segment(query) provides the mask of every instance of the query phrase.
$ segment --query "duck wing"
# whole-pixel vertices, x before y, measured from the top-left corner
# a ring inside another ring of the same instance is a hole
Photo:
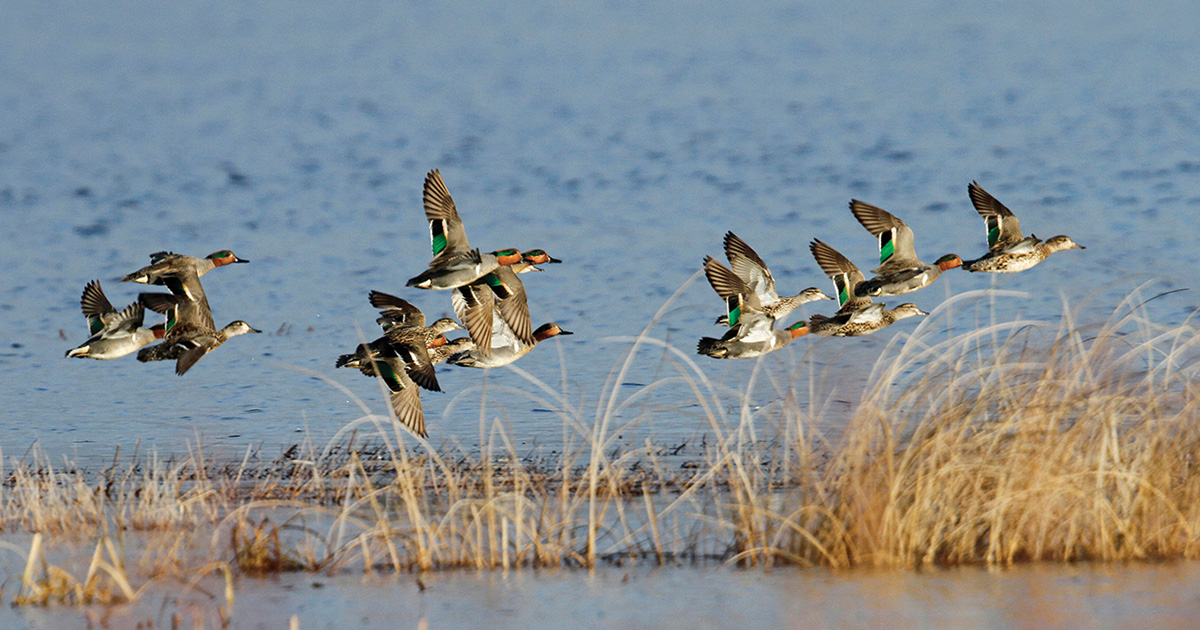
[[[426,318],[424,314],[419,308],[403,299],[383,292],[372,290],[369,294],[369,300],[372,306],[381,310],[381,316],[377,321],[385,330],[394,325],[403,325],[421,327],[426,326]]]
[[[922,265],[915,252],[915,240],[912,230],[900,219],[885,210],[858,200],[852,199],[849,207],[856,219],[873,235],[878,239],[880,259],[880,266],[872,272],[879,274],[887,274]]]
[[[92,280],[86,284],[80,299],[81,310],[88,322],[90,334],[96,334],[102,331],[116,310],[102,291],[99,280]]]
[[[496,311],[508,326],[516,338],[523,343],[531,345],[535,344],[524,284],[508,266],[502,266],[484,277],[484,281],[494,294]]]
[[[773,277],[767,265],[755,251],[740,238],[730,231],[726,233],[723,244],[726,256],[729,261],[731,270],[743,280],[756,294],[763,306],[769,306],[779,300]]]
[[[442,258],[450,258],[458,253],[470,250],[464,227],[453,200],[438,170],[434,169],[425,178],[423,193],[423,202],[426,218],[430,225],[431,246],[434,257],[432,265]]]
[[[493,320],[495,309],[496,295],[488,286],[480,283],[473,283],[451,290],[452,307],[456,315],[466,328],[477,349],[484,354],[490,354],[493,337]]]
[[[827,244],[815,238],[810,245],[810,250],[814,258],[825,274],[833,280],[839,305],[838,313],[857,311],[870,305],[873,301],[868,297],[855,297],[855,288],[866,279],[860,270],[844,256]]]
[[[400,390],[392,392],[390,396],[390,405],[398,421],[413,433],[422,438],[427,437],[424,415],[418,387],[409,379]]]
[[[1018,220],[1010,210],[979,186],[976,181],[972,181],[968,186],[968,192],[972,202],[978,214],[984,218],[988,243],[990,251],[997,251],[1024,240]]]

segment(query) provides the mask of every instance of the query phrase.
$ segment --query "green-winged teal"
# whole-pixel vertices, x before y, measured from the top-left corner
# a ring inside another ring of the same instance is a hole
[[[703,263],[706,276],[713,288],[730,305],[728,319],[732,325],[722,338],[702,337],[698,343],[697,352],[714,358],[725,359],[756,357],[781,348],[794,338],[803,334],[802,329],[792,326],[785,330],[774,330],[776,318],[763,309],[757,293],[737,274],[710,256],[706,256]]]
[[[436,168],[427,175],[424,185],[423,200],[426,217],[430,226],[431,246],[434,257],[425,271],[409,280],[406,286],[427,289],[451,289],[471,283],[499,267],[517,263],[522,260],[521,251],[514,249],[504,249],[486,253],[470,248],[460,216],[439,172]]]
[[[413,433],[423,438],[427,436],[424,415],[417,382],[411,376],[415,373],[431,379],[436,389],[436,378],[426,355],[423,363],[417,358],[418,348],[425,351],[422,334],[416,333],[410,343],[394,343],[386,336],[368,344],[361,344],[354,354],[340,355],[335,366],[361,369],[362,374],[381,378],[390,391],[389,403],[398,420]]]
[[[927,314],[909,302],[888,311],[882,304],[875,304],[869,296],[855,296],[856,287],[865,279],[860,270],[844,256],[819,239],[814,239],[809,248],[819,266],[834,282],[840,305],[839,309],[833,316],[815,315],[811,316],[806,326],[807,332],[824,336],[857,336],[869,334],[888,326],[898,320],[915,315]]]
[[[189,286],[180,281],[192,277],[198,278],[215,268],[234,263],[246,263],[250,261],[238,257],[230,250],[221,250],[200,258],[164,251],[150,254],[151,264],[127,275],[123,278],[123,282],[134,282],[167,286],[173,294],[190,296],[188,292]]]
[[[872,271],[877,277],[861,282],[855,289],[855,296],[890,296],[908,293],[929,285],[944,271],[963,265],[962,259],[957,254],[945,254],[933,264],[922,263],[916,256],[914,233],[902,220],[876,206],[857,200],[851,200],[849,207],[854,216],[871,234],[878,238],[880,266]]]
[[[885,305],[877,303],[855,311],[835,314],[831,317],[815,314],[811,316],[806,326],[808,333],[824,336],[850,337],[870,334],[888,326],[901,319],[919,315],[929,315],[912,303],[904,303],[893,309],[885,309]]]
[[[1035,236],[1023,237],[1018,220],[1011,211],[973,181],[968,186],[968,193],[978,214],[984,218],[989,251],[978,259],[964,262],[963,268],[972,272],[1013,273],[1032,268],[1054,252],[1070,249],[1086,249],[1065,235],[1059,235],[1043,241]]]
[[[136,357],[143,362],[169,360],[176,360],[176,374],[182,376],[205,355],[214,350],[232,337],[249,333],[262,333],[242,320],[235,320],[219,330],[184,322],[176,321],[173,325],[169,323],[167,332],[161,343],[141,349]]]
[[[803,320],[782,330],[773,329],[774,318],[758,313],[743,316],[742,321],[729,329],[722,338],[701,337],[697,345],[697,353],[720,359],[752,358],[774,351],[788,344],[793,339],[807,333]]]
[[[462,320],[477,349],[484,354],[490,353],[492,332],[498,317],[505,323],[516,338],[523,343],[532,345],[534,340],[525,287],[517,274],[542,270],[535,265],[562,262],[551,257],[541,249],[525,251],[521,262],[500,268],[471,283],[452,290],[452,305],[456,315]]]
[[[164,315],[173,310],[178,321],[209,329],[216,329],[207,297],[199,278],[212,269],[229,264],[249,262],[228,250],[221,250],[203,258],[181,255],[168,252],[157,252],[151,255],[151,265],[124,276],[123,281],[160,285],[168,288],[171,294],[145,293],[139,295],[139,300],[145,307]]]
[[[359,369],[366,376],[379,376],[390,390],[390,404],[397,418],[416,435],[426,437],[426,430],[418,387],[441,392],[428,348],[448,344],[443,332],[462,328],[450,318],[439,319],[430,326],[425,326],[426,317],[417,307],[400,298],[373,290],[368,297],[372,305],[383,310],[377,321],[384,331],[384,335],[369,343],[360,344],[354,353],[339,355],[334,366]]]
[[[447,362],[458,366],[478,368],[492,368],[506,365],[515,361],[531,351],[539,343],[549,338],[560,335],[570,335],[574,333],[562,329],[558,324],[553,322],[544,324],[533,332],[534,343],[529,344],[519,340],[503,320],[496,317],[491,340],[490,352],[486,354],[479,351],[478,347],[456,353],[448,358]]]
[[[427,348],[437,347],[446,343],[445,333],[457,330],[464,330],[463,326],[453,319],[448,317],[441,318],[426,326],[426,317],[420,309],[403,299],[383,292],[372,290],[369,294],[369,302],[376,308],[381,309],[380,317],[376,321],[385,333],[395,326],[412,326],[420,328],[424,331],[427,343]]]
[[[125,356],[164,336],[166,331],[166,323],[160,323],[148,328],[143,327],[145,309],[142,304],[135,302],[118,313],[103,292],[98,280],[93,280],[86,285],[81,297],[81,310],[88,323],[90,337],[79,346],[66,352],[66,357],[108,360]]]
[[[817,300],[832,298],[816,287],[807,288],[793,296],[780,296],[777,292],[774,279],[767,265],[757,253],[743,240],[730,231],[725,234],[723,242],[724,251],[730,264],[730,268],[755,294],[763,311],[776,319],[784,318],[800,305]],[[716,320],[718,324],[729,325],[729,317],[727,313]]]

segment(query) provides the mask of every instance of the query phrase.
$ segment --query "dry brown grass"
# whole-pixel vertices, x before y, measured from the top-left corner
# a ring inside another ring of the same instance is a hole
[[[297,449],[269,465],[206,462],[199,448],[177,464],[142,458],[97,474],[57,469],[43,456],[6,464],[0,495],[0,524],[7,549],[24,557],[19,589],[6,595],[16,604],[101,603],[135,600],[147,586],[164,581],[192,588],[213,574],[225,578],[225,594],[211,594],[225,616],[234,606],[232,575],[296,571],[412,572],[459,568],[586,567],[612,562],[777,564],[896,567],[1052,560],[1157,560],[1200,556],[1200,475],[1194,462],[1200,449],[1195,378],[1200,345],[1190,324],[1163,328],[1144,320],[1132,299],[1103,324],[1083,325],[1068,310],[1057,328],[1021,322],[980,326],[964,334],[947,334],[934,316],[910,335],[897,332],[874,368],[869,385],[843,434],[833,444],[812,428],[797,374],[784,379],[756,366],[745,392],[763,380],[774,390],[773,403],[756,410],[743,394],[734,413],[727,412],[726,395],[687,354],[645,335],[638,337],[591,415],[524,371],[541,406],[558,411],[567,448],[552,460],[523,459],[499,426],[478,453],[443,454],[412,438],[387,417],[367,414],[321,451]],[[617,449],[620,382],[640,351],[657,347],[678,376],[664,381],[690,387],[707,416],[709,437],[704,452],[684,461],[655,447]],[[951,316],[979,294],[954,298],[938,313]],[[351,447],[359,435],[371,435],[372,444]]]

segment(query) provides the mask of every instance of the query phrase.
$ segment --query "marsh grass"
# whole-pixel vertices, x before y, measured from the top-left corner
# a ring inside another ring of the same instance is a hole
[[[976,292],[953,297],[910,333],[895,332],[872,368],[868,384],[846,425],[829,437],[817,429],[821,379],[810,363],[781,368],[778,358],[753,362],[740,391],[712,382],[690,354],[647,334],[667,307],[630,344],[594,407],[575,404],[559,390],[513,366],[532,389],[490,387],[479,396],[520,395],[559,416],[564,447],[549,457],[520,453],[502,424],[481,413],[479,450],[435,449],[362,403],[364,414],[323,447],[298,446],[272,461],[209,462],[198,445],[178,462],[147,456],[119,459],[100,474],[74,470],[37,453],[6,463],[0,493],[1,547],[20,559],[21,575],[6,582],[5,597],[18,604],[131,602],[153,584],[167,582],[195,589],[223,577],[225,593],[205,592],[227,616],[234,609],[233,576],[284,572],[416,572],[450,569],[586,568],[602,564],[727,562],[746,566],[909,567],[1037,561],[1185,559],[1200,556],[1200,491],[1197,371],[1200,343],[1190,323],[1164,328],[1146,320],[1140,300],[1132,295],[1103,322],[1082,322],[1082,308],[1065,308],[1057,326],[1027,321],[980,324],[963,333],[952,326],[996,293]],[[626,415],[650,389],[684,386],[694,397],[707,423],[703,445],[622,447],[615,437],[639,420]],[[626,396],[621,386],[631,365],[649,351],[674,373]],[[840,340],[823,340],[808,352],[828,351]]]

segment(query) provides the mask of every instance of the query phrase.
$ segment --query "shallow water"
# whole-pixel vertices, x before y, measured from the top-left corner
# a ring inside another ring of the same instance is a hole
[[[1194,564],[1167,565],[1028,567],[993,572],[974,568],[919,572],[863,572],[831,573],[823,570],[647,569],[605,569],[594,572],[455,572],[418,578],[340,577],[289,575],[266,579],[239,578],[230,628],[283,628],[295,616],[301,628],[454,628],[486,626],[490,628],[683,628],[710,627],[923,628],[1056,629],[1144,627],[1191,628],[1200,609],[1200,568]],[[198,619],[208,628],[217,622],[216,601],[198,592],[166,591],[152,590],[137,605],[112,608],[104,618],[93,612],[94,624],[102,619],[111,627],[152,627],[169,627],[177,612],[185,628]],[[0,617],[6,629],[50,629],[82,624],[88,613],[73,609],[3,608]],[[200,588],[220,594],[220,583],[201,583]]]
[[[178,453],[191,441],[236,457],[248,446],[271,452],[307,437],[319,443],[362,413],[351,398],[311,374],[335,380],[377,412],[385,410],[376,383],[332,366],[332,359],[375,331],[367,290],[391,290],[437,316],[449,310],[447,295],[403,288],[429,257],[419,191],[426,170],[441,168],[473,241],[483,248],[540,246],[567,261],[527,280],[534,320],[555,320],[578,334],[553,341],[518,364],[591,414],[625,346],[605,339],[636,335],[676,290],[693,280],[649,331],[690,356],[722,306],[696,272],[703,254],[719,255],[722,233],[734,229],[770,263],[782,289],[827,285],[806,249],[819,236],[869,269],[875,243],[844,208],[851,195],[893,210],[916,229],[921,256],[982,253],[984,236],[963,188],[975,178],[1018,213],[1027,234],[1069,233],[1089,250],[1060,253],[1033,272],[996,278],[955,272],[910,298],[929,311],[953,293],[992,286],[1028,292],[1028,299],[1001,298],[983,318],[1056,321],[1064,302],[1088,305],[1101,320],[1132,287],[1153,280],[1148,292],[1196,285],[1188,218],[1200,211],[1200,97],[1181,77],[1198,76],[1196,7],[1186,1],[1148,7],[1127,2],[961,6],[924,1],[899,9],[856,1],[835,9],[766,2],[736,9],[721,3],[651,8],[617,1],[576,9],[526,4],[482,9],[469,4],[332,7],[322,3],[272,8],[197,2],[181,8],[128,2],[58,11],[39,5],[11,7],[0,34],[0,206],[5,272],[0,278],[0,445],[10,457],[33,444],[83,461],[111,456],[116,445]],[[84,338],[77,298],[85,282],[99,277],[114,304],[125,305],[141,288],[115,281],[160,248],[201,255],[228,247],[253,263],[219,270],[204,279],[219,323],[243,318],[269,334],[235,339],[181,379],[165,364],[63,360],[61,354]],[[803,370],[826,383],[819,411],[835,420],[852,406],[869,362],[907,321],[867,339],[802,341],[764,360],[764,373]],[[424,396],[434,443],[477,444],[481,372],[446,368],[438,375],[447,394]],[[510,370],[487,375],[489,408],[525,446],[556,442],[561,421],[520,393],[537,390]],[[708,428],[687,385],[661,387],[644,397],[644,432],[665,443],[693,439]],[[674,372],[661,350],[641,352],[619,392],[623,397]],[[1196,306],[1196,296],[1182,293],[1147,307],[1160,323],[1182,322]],[[702,369],[713,380],[744,389],[746,363],[703,360]],[[771,402],[770,390],[753,394],[756,405]]]
[[[889,6],[863,0],[833,5],[603,2],[577,7],[538,4],[408,3],[344,6],[320,2],[265,6],[214,2],[14,3],[0,24],[0,341],[0,450],[17,458],[33,445],[94,467],[120,449],[178,453],[199,442],[214,457],[280,451],[305,438],[320,444],[363,414],[354,398],[383,411],[377,384],[333,365],[333,358],[375,332],[368,290],[396,292],[436,316],[450,309],[446,295],[402,288],[429,258],[419,190],[426,171],[440,167],[477,247],[541,247],[567,261],[527,280],[534,319],[557,321],[577,335],[551,342],[517,365],[592,416],[625,345],[606,339],[636,335],[681,287],[650,332],[690,356],[722,306],[696,272],[704,254],[719,255],[722,233],[734,229],[769,262],[782,289],[827,285],[806,248],[818,236],[869,269],[875,245],[845,208],[858,197],[899,214],[916,230],[921,257],[982,254],[983,233],[964,191],[973,178],[1015,210],[1028,234],[1069,233],[1088,250],[1061,253],[1031,272],[994,278],[954,272],[910,299],[928,310],[961,291],[993,287],[1026,292],[941,324],[949,329],[1025,317],[1054,326],[1065,301],[1101,321],[1132,288],[1151,281],[1147,294],[1197,285],[1192,222],[1200,208],[1200,92],[1187,78],[1200,76],[1200,8],[1193,2],[952,3],[932,0]],[[455,626],[499,608],[503,624],[617,625],[636,612],[654,616],[666,627],[729,620],[771,626],[800,619],[831,626],[1115,627],[1134,619],[1172,626],[1196,613],[1195,566],[849,576],[802,572],[660,572],[626,581],[622,573],[438,577],[425,596],[407,582],[365,588],[351,579],[287,578],[276,588],[249,588],[240,606],[303,611],[306,627],[330,627],[385,589],[397,607],[368,610],[369,621],[427,618],[429,626]],[[124,306],[141,289],[116,281],[162,248],[200,256],[225,247],[252,261],[204,278],[218,323],[243,318],[269,334],[235,339],[180,379],[166,366],[62,359],[85,336],[77,300],[85,282],[98,277],[115,305]],[[563,422],[517,371],[439,370],[445,394],[424,396],[434,444],[479,445],[479,396],[523,449],[557,448]],[[794,374],[813,382],[813,411],[834,424],[852,408],[870,361],[906,323],[866,339],[803,340],[762,360],[759,375]],[[666,383],[630,407],[644,434],[663,444],[693,441],[709,429],[687,383]],[[632,363],[622,398],[675,373],[667,353],[651,348]],[[1198,306],[1194,291],[1150,303],[1145,311],[1160,323],[1182,323]],[[706,376],[739,391],[750,381],[746,363],[703,361]],[[61,611],[4,612],[40,628]],[[756,405],[774,399],[767,386],[750,396]],[[280,627],[276,616],[244,626]]]

